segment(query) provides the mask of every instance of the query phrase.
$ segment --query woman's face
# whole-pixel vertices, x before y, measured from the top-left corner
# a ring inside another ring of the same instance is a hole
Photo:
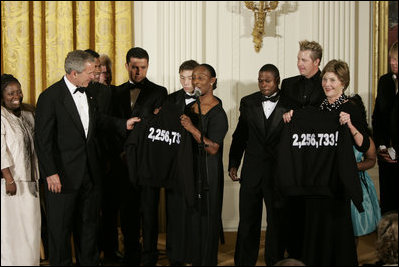
[[[215,77],[211,77],[211,76],[207,68],[203,66],[199,66],[194,69],[192,75],[192,82],[193,88],[197,88],[201,90],[201,95],[205,95],[206,93],[214,91],[213,90],[213,85],[216,79]]]
[[[260,92],[261,90],[262,95],[269,96],[273,95],[277,90],[278,88],[277,81],[272,72],[268,71],[261,71],[263,72],[259,72],[258,79],[258,85]]]
[[[20,108],[22,102],[23,96],[23,95],[20,84],[15,82],[12,82],[6,86],[3,92],[3,102],[5,107],[10,110],[14,110]]]
[[[342,95],[344,88],[344,86],[342,82],[341,82],[336,74],[332,72],[326,72],[323,77],[322,80],[322,86],[325,94],[328,100],[332,103]]]

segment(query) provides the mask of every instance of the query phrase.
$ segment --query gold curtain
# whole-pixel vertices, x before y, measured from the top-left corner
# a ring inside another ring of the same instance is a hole
[[[78,49],[84,50],[89,48],[96,51],[100,54],[106,54],[112,59],[113,83],[117,85],[127,80],[127,75],[124,66],[126,53],[133,45],[133,3],[129,1],[1,1],[1,73],[13,74],[21,83],[24,95],[24,102],[35,105],[39,94],[49,86],[60,79],[65,74],[64,61],[68,52]]]
[[[377,93],[378,78],[388,72],[388,1],[374,1],[373,4],[374,19],[373,20],[373,58],[372,81],[373,107]]]

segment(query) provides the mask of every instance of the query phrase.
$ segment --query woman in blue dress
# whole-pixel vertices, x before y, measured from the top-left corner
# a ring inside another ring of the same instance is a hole
[[[373,168],[376,161],[376,149],[373,141],[370,137],[370,147],[364,154],[353,147],[357,163],[357,167],[359,171],[359,180],[360,178],[363,194],[363,200],[362,204],[365,212],[359,213],[352,202],[351,204],[351,214],[354,233],[355,237],[357,237],[369,234],[376,230],[377,225],[381,217],[381,213],[376,190],[373,181],[366,170]],[[359,95],[356,95],[350,99],[357,104],[361,111],[363,117],[366,119],[366,113],[364,105]]]

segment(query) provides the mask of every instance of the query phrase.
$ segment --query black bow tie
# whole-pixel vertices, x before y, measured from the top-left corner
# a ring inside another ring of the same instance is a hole
[[[188,95],[186,92],[184,95],[185,100],[186,99],[196,99],[194,95]]]
[[[262,102],[266,101],[277,102],[279,99],[279,94],[276,94],[276,95],[272,97],[262,96]]]
[[[74,92],[74,94],[79,91],[81,93],[85,93],[86,89],[85,87],[77,87]]]
[[[141,89],[145,86],[144,85],[142,82],[138,83],[133,83],[129,82],[129,89],[132,90],[137,88]]]

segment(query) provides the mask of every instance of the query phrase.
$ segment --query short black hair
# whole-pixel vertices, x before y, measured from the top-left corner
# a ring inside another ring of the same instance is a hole
[[[180,66],[179,69],[179,73],[185,70],[192,70],[196,67],[200,65],[199,64],[197,61],[193,60],[186,60],[188,61],[184,61]]]
[[[273,76],[276,80],[279,85],[280,80],[280,76],[278,68],[275,65],[271,64],[265,64],[260,68],[259,72],[268,72],[272,73]]]
[[[95,58],[99,58],[100,56],[96,51],[89,49],[88,49],[84,50],[84,51],[90,54]]]
[[[1,77],[1,99],[3,99],[3,93],[5,89],[9,84],[14,83],[19,83],[17,84],[21,85],[19,81],[13,75],[9,74],[2,74]]]
[[[131,48],[127,53],[126,58],[126,63],[128,64],[131,58],[147,59],[147,62],[149,62],[149,56],[147,52],[147,51],[142,48],[138,47],[133,47],[135,48]]]

